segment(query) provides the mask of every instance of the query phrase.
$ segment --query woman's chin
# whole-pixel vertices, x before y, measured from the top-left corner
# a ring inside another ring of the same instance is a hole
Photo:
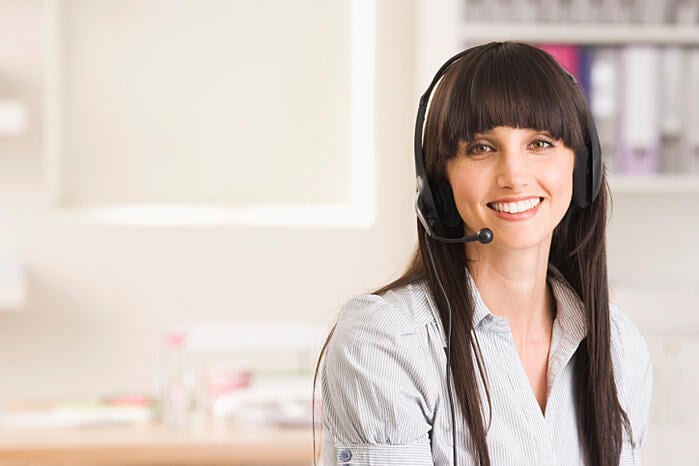
[[[515,233],[511,232],[494,232],[494,238],[491,244],[494,249],[503,250],[521,251],[528,250],[541,250],[542,246],[548,251],[551,240],[551,235],[546,235],[536,234],[533,232],[528,233],[522,232]]]

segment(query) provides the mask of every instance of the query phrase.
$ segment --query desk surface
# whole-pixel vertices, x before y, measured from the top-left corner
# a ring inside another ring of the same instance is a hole
[[[189,465],[251,466],[256,465],[295,466],[308,466],[312,464],[312,431],[308,428],[281,429],[265,427],[240,427],[217,431],[195,432],[177,432],[155,425],[133,427],[109,427],[72,429],[0,428],[0,465],[97,465]]]

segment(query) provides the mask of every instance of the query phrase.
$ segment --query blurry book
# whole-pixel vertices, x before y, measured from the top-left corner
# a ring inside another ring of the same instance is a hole
[[[580,12],[585,16],[580,21],[593,22],[598,22],[607,20],[603,16],[603,8],[604,0],[574,0],[574,2],[583,4],[583,6],[576,6],[575,9],[576,12]]]
[[[598,47],[593,50],[592,62],[590,68],[590,106],[597,128],[601,146],[604,164],[611,173],[617,170],[619,127],[619,114],[620,70],[619,49],[612,47]]]
[[[214,403],[211,408],[212,423],[216,426],[223,426],[227,424],[240,424],[251,425],[262,424],[288,427],[311,426],[314,405],[313,397],[312,374],[301,377],[287,376],[259,378],[250,386],[223,394]]]
[[[684,129],[685,141],[685,150],[681,159],[679,170],[686,173],[699,173],[699,49],[687,49],[688,71],[686,75],[687,79],[685,91],[686,100],[683,106],[685,112],[686,124]]]
[[[540,0],[539,5],[538,17],[540,21],[548,22],[561,21],[563,20],[562,15],[564,14],[561,10],[561,2],[558,0]]]
[[[659,24],[665,22],[669,13],[670,2],[654,0],[642,0],[640,1],[636,1],[632,8],[632,21],[635,22],[649,24]]]
[[[664,47],[661,51],[661,60],[659,84],[660,104],[660,171],[670,173],[683,171],[683,159],[687,152],[685,145],[682,140],[683,128],[682,102],[685,97],[684,93],[686,88],[684,82],[684,77],[686,68],[684,51],[679,46]]]
[[[545,51],[555,58],[561,65],[579,81],[580,81],[580,50],[578,46],[569,44],[563,44],[543,43],[536,46]]]
[[[659,160],[659,107],[658,102],[659,50],[653,46],[637,45],[623,47],[621,54],[622,63],[621,124],[619,163],[619,172],[626,174],[651,174],[658,172]]]
[[[89,401],[64,402],[49,406],[26,408],[4,412],[0,419],[0,427],[19,428],[68,428],[101,427],[120,425],[145,424],[153,420],[153,406],[151,402],[136,404],[117,404],[106,401]]]
[[[509,21],[513,20],[510,3],[510,0],[470,0],[466,2],[464,11],[468,21],[481,21],[485,20],[498,22],[499,21]]]
[[[695,25],[699,20],[699,3],[695,0],[675,0],[673,7],[674,7],[671,15],[674,22],[680,24]]]
[[[538,14],[537,10],[539,2],[538,0],[510,0],[506,6],[509,6],[507,16],[514,21],[525,22],[529,23],[534,22],[538,19]]]
[[[634,4],[634,0],[603,0],[601,7],[601,15],[600,22],[607,22],[626,23],[631,21],[633,8]]]
[[[578,56],[579,80],[589,104],[591,100],[591,77],[593,60],[594,60],[595,47],[587,46],[580,46]]]
[[[464,13],[467,21],[476,21],[489,19],[488,16],[488,12],[486,2],[485,0],[470,0],[465,2]]]
[[[568,0],[567,2],[566,20],[572,22],[585,22],[593,20],[594,14],[592,11],[596,6],[592,0]]]

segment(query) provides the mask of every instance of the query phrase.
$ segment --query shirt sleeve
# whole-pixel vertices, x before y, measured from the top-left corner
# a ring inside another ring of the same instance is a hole
[[[612,347],[612,353],[615,376],[620,402],[628,417],[631,427],[631,439],[625,431],[620,464],[624,466],[641,465],[641,451],[646,439],[650,417],[650,410],[652,394],[652,364],[650,351],[646,341],[632,321],[616,307],[612,307],[611,317]]]
[[[429,370],[426,366],[426,349],[419,332],[411,322],[405,311],[376,295],[367,295],[353,299],[344,307],[326,351],[322,372],[323,418],[326,451],[323,455],[327,464],[356,465],[433,465],[429,438],[434,407],[429,398]]]

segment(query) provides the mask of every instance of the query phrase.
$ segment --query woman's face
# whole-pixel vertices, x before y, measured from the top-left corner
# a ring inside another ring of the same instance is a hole
[[[494,235],[493,245],[513,249],[532,248],[551,241],[553,231],[563,217],[571,202],[573,185],[574,152],[561,141],[553,139],[547,131],[507,127],[496,127],[488,131],[475,136],[474,140],[460,143],[457,155],[447,162],[446,173],[453,190],[456,206],[469,231],[475,232],[484,227],[490,228]]]

